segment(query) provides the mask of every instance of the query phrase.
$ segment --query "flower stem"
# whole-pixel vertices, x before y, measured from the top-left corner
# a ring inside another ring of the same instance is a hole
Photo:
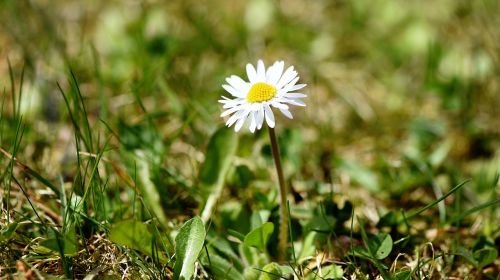
[[[271,143],[272,153],[274,160],[278,177],[279,182],[280,204],[280,221],[279,232],[278,255],[278,260],[283,262],[286,258],[288,239],[288,222],[287,199],[287,190],[284,179],[280,156],[279,147],[277,142],[274,128],[268,127],[269,135]]]

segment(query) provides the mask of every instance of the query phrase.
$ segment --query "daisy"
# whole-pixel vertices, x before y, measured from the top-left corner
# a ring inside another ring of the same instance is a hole
[[[274,128],[275,124],[275,120],[273,109],[279,110],[282,114],[291,119],[294,118],[289,110],[289,105],[306,106],[302,100],[306,95],[296,91],[304,88],[307,84],[297,84],[299,78],[293,66],[288,67],[284,73],[284,61],[277,61],[271,66],[266,69],[262,60],[259,60],[256,68],[251,64],[246,64],[246,70],[248,78],[248,82],[235,75],[230,76],[226,80],[227,83],[222,86],[227,92],[233,96],[233,99],[223,96],[219,102],[222,103],[225,110],[220,117],[230,116],[225,124],[229,127],[235,124],[234,128],[236,132],[241,129],[245,122],[249,122],[249,131],[253,132],[262,128],[264,120],[270,128]]]

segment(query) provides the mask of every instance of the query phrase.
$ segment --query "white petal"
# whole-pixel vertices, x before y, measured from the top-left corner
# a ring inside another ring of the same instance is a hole
[[[292,119],[293,119],[293,117],[289,110],[288,109],[284,109],[280,108],[279,109],[283,115],[285,115],[287,118]]]
[[[242,118],[246,118],[250,111],[250,109],[249,105],[245,105],[241,106],[239,111],[238,111],[230,117],[226,123],[226,125],[230,126],[236,121]]]
[[[227,83],[235,89],[239,91],[240,92],[244,91],[244,92],[248,91],[249,85],[249,84],[239,77],[235,75],[230,76],[232,77],[226,78]]]
[[[255,112],[251,112],[249,115],[250,120],[250,124],[249,129],[253,134],[257,126],[255,116]]]
[[[289,107],[288,105],[278,102],[272,102],[271,105],[272,106],[276,108],[288,109]]]
[[[239,114],[235,114],[233,115],[226,121],[226,125],[229,127],[233,125],[237,120],[241,118],[242,117],[237,115]]]
[[[275,70],[276,66],[275,68],[276,61],[274,64],[267,68],[266,73],[266,83],[270,83],[269,82],[270,77],[274,75]]]
[[[306,106],[306,104],[302,101],[298,99],[295,99],[291,98],[289,99],[285,99],[287,100],[283,102],[285,102],[293,105],[300,106]]]
[[[258,60],[257,67],[257,81],[261,82],[265,82],[266,80],[266,72],[264,62],[262,60]]]
[[[230,108],[241,105],[245,104],[247,101],[245,99],[237,98],[239,99],[227,100],[221,100],[218,102],[224,103],[223,107],[224,109],[229,108]]]
[[[276,85],[283,72],[284,66],[284,62],[282,61],[276,61],[273,65],[268,71],[266,79],[267,83],[272,85]]]
[[[246,70],[248,78],[250,82],[251,83],[255,83],[257,80],[257,73],[253,65],[249,63],[246,66]]]
[[[257,111],[256,115],[256,119],[257,129],[261,129],[263,124],[264,118],[264,110],[262,106],[261,106],[259,110]]]
[[[224,117],[237,111],[241,109],[241,106],[236,106],[234,107],[229,109],[223,112],[220,116],[220,117]]]
[[[235,128],[234,128],[237,133],[241,128],[243,125],[246,119],[246,117],[242,117],[244,118],[239,119],[235,126]]]
[[[308,96],[302,93],[298,93],[290,92],[292,93],[287,93],[283,95],[284,97],[291,98],[304,98]]]
[[[299,77],[295,77],[294,79],[284,86],[282,90],[287,92],[292,90],[290,89],[296,84],[299,79]]]
[[[297,76],[297,72],[293,70],[295,68],[292,66],[290,66],[285,72],[279,81],[276,86],[277,89],[280,89],[287,84],[293,79]]]
[[[265,112],[265,116],[266,122],[267,123],[269,127],[274,128],[275,124],[274,114],[273,113],[269,106],[270,105],[265,105],[264,108]]]
[[[225,84],[221,86],[223,87],[223,88],[232,95],[236,97],[241,97],[241,98],[245,97],[245,93],[243,93],[238,91],[232,87],[228,85]]]
[[[306,84],[297,84],[293,86],[289,91],[295,91],[303,88],[308,85]]]

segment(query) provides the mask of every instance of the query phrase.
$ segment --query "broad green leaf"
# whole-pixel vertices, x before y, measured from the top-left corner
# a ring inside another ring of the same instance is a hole
[[[268,241],[270,236],[274,230],[274,225],[270,222],[266,222],[261,226],[256,228],[246,235],[244,240],[244,244],[248,246],[252,246],[257,248],[261,251],[265,251],[266,246],[267,242]]]
[[[459,247],[456,253],[456,254],[461,256],[463,257],[473,265],[476,267],[478,267],[478,263],[471,252],[467,249],[463,247]]]
[[[358,246],[356,247],[354,247],[352,251],[353,255],[359,257],[367,259],[371,259],[371,257],[368,251],[366,248]]]
[[[312,232],[308,233],[303,242],[303,243],[298,260],[300,264],[303,260],[308,260],[310,256],[314,255],[316,249],[315,242],[316,236],[319,234],[313,230]]]
[[[135,220],[128,220],[120,222],[113,225],[110,230],[109,235],[110,240],[120,245],[125,246],[130,248],[141,252],[150,256],[153,256],[153,252],[152,248],[153,244],[153,235],[150,231],[147,225],[142,222]],[[168,260],[163,254],[159,254],[160,260],[164,262]]]
[[[199,174],[199,179],[205,193],[208,194],[215,190],[217,186],[223,183],[226,174],[229,168],[232,158],[236,151],[237,141],[236,133],[227,127],[222,127],[216,131],[209,141],[206,153],[206,157],[205,161],[202,165]]]
[[[204,251],[200,259],[203,266],[211,272],[215,279],[226,280],[226,279],[237,280],[242,280],[246,279],[240,271],[231,263],[222,257],[217,254],[212,250],[209,250],[209,258]]]
[[[369,243],[370,249],[374,257],[380,260],[385,258],[389,255],[392,250],[393,245],[393,241],[390,235],[385,233],[381,233],[369,239]]]
[[[254,212],[251,217],[251,229],[254,229],[260,226],[264,223],[268,221],[270,215],[270,211],[268,210],[260,210],[255,212]]]
[[[40,246],[50,250],[50,251],[55,252],[55,253],[60,252],[60,247],[63,247],[62,250],[64,253],[64,255],[68,255],[71,256],[75,254],[76,254],[76,248],[75,244],[72,244],[71,240],[65,238],[63,239],[58,240],[55,238],[51,238],[45,240],[40,243]]]
[[[321,279],[342,279],[343,275],[343,270],[341,266],[333,264],[332,264],[325,267],[322,267],[321,272],[322,275],[319,275],[323,278]]]
[[[492,263],[496,260],[498,253],[496,249],[487,247],[487,248],[480,249],[474,252],[473,256],[477,263],[477,268],[482,268]]]
[[[280,266],[276,263],[273,262],[266,265],[262,268],[262,271],[259,280],[277,280],[281,279],[282,276],[282,272]]]
[[[207,148],[206,159],[200,169],[199,176],[200,188],[203,198],[206,202],[203,209],[201,216],[203,222],[207,222],[210,217],[218,199],[221,195],[225,179],[227,174],[233,157],[236,152],[237,142],[236,134],[230,128],[222,127],[216,131],[210,140]]]
[[[140,183],[139,185],[141,192],[141,194],[144,198],[147,207],[152,210],[152,211],[161,223],[165,225],[167,223],[167,219],[165,215],[161,206],[160,196],[158,191],[156,187],[151,179],[151,164],[148,159],[144,151],[140,150],[135,150],[136,160],[136,165],[139,179]]]
[[[334,217],[327,215],[321,215],[321,214],[311,218],[309,222],[306,227],[307,231],[312,231],[324,233],[328,233],[332,231],[336,223],[336,219]]]
[[[175,249],[176,259],[174,267],[174,279],[189,280],[193,276],[195,263],[203,247],[206,233],[205,232],[205,228],[200,218],[196,216],[185,223],[181,228],[175,239],[176,245]]]
[[[392,238],[388,239],[388,238],[384,236],[388,234],[382,233],[377,236],[373,238],[369,239],[367,234],[364,228],[364,222],[358,218],[358,222],[360,223],[360,229],[363,242],[367,248],[359,249],[354,249],[354,255],[356,255],[367,259],[374,264],[377,269],[381,275],[385,279],[391,279],[387,266],[378,259],[386,254],[389,254],[392,249]],[[388,244],[390,244],[390,249],[388,248]]]
[[[250,220],[251,228],[252,229],[254,229],[260,227],[263,223],[262,219],[258,212],[254,212],[251,216]]]
[[[244,270],[244,271],[243,275],[246,280],[258,280],[260,275],[260,271],[253,267],[246,267]]]
[[[4,242],[10,240],[19,226],[19,223],[15,222],[10,224],[4,228],[3,227],[0,231],[0,242]]]
[[[243,264],[239,255],[235,253],[235,252],[231,246],[230,242],[225,238],[212,231],[207,235],[206,246],[213,249],[219,254],[223,257],[228,258],[231,263],[239,270],[243,270],[244,264]]]
[[[48,249],[53,252],[58,253],[62,252],[65,254],[63,255],[72,256],[77,253],[78,249],[77,239],[75,230],[73,228],[67,232],[64,236],[55,237],[44,240],[39,244],[41,248],[40,249],[44,248]]]
[[[248,246],[243,243],[239,245],[239,252],[243,260],[243,262],[250,266],[261,267],[266,264],[270,261],[268,256],[269,255],[260,253],[258,249],[257,248]]]

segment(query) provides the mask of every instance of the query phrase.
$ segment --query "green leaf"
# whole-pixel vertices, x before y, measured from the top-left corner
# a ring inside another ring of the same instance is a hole
[[[274,225],[270,222],[266,222],[261,226],[256,228],[250,232],[246,235],[244,240],[244,244],[248,246],[252,246],[257,248],[261,251],[265,251],[266,245],[268,241],[270,236],[274,230]]]
[[[381,233],[371,238],[369,242],[370,251],[372,252],[373,256],[374,257],[380,260],[386,258],[390,253],[392,251],[393,243],[392,237],[388,234],[384,233]]]
[[[243,243],[239,245],[239,253],[243,260],[243,262],[251,266],[261,267],[265,264],[269,263],[269,259],[267,255],[265,254],[260,253],[258,249],[257,248],[248,246]]]
[[[150,256],[153,256],[153,252],[152,248],[153,244],[153,236],[149,229],[147,225],[142,222],[135,220],[128,220],[120,222],[113,225],[110,230],[109,235],[110,240],[120,245],[125,246],[130,248],[141,252]],[[160,254],[159,257],[161,261],[166,262],[167,258],[162,254]]]
[[[230,165],[232,158],[236,151],[237,141],[236,135],[232,130],[225,127],[222,127],[216,131],[210,140],[207,149],[206,157],[205,161],[202,165],[199,174],[199,180],[203,187],[203,191],[207,194],[209,194],[216,189],[218,185],[222,184]]]
[[[10,224],[4,228],[3,227],[0,231],[0,242],[4,242],[10,240],[13,236],[15,232],[19,226],[19,223],[15,222]]]
[[[58,253],[62,252],[65,256],[72,256],[76,254],[78,250],[76,233],[74,229],[68,231],[64,236],[58,235],[58,237],[49,238],[40,242],[40,246],[43,252],[43,248],[49,249],[50,251]]]
[[[209,250],[210,254],[208,258],[204,251],[200,259],[202,265],[206,268],[208,268],[214,277],[214,279],[219,279],[224,280],[228,279],[235,280],[242,280],[247,279],[243,275],[233,264],[229,262],[225,259],[217,254],[213,250]]]
[[[138,176],[140,182],[139,186],[146,205],[153,212],[160,222],[164,225],[167,223],[167,219],[165,215],[161,206],[160,195],[155,185],[151,179],[152,177],[151,172],[152,168],[150,160],[146,155],[144,150],[135,150],[135,160]]]
[[[276,263],[273,262],[266,265],[262,268],[262,271],[259,280],[277,280],[281,279],[282,275],[282,272],[279,265]]]
[[[209,232],[206,237],[206,246],[209,248],[213,248],[213,250],[223,257],[227,258],[238,270],[243,270],[244,265],[239,255],[235,253],[230,243],[226,238],[212,233],[214,232]]]
[[[334,217],[327,215],[321,214],[312,217],[306,227],[307,231],[314,231],[324,233],[328,233],[332,231],[336,223],[336,219]]]
[[[322,268],[321,273],[322,271],[322,275],[319,275],[323,278],[321,279],[342,279],[343,275],[343,270],[341,266],[333,264],[330,265]]]
[[[134,174],[130,177],[137,178],[136,182],[141,194],[144,199],[145,205],[163,225],[167,225],[167,219],[163,210],[161,202],[161,198],[158,185],[154,181],[155,176],[159,174],[160,167],[162,163],[165,152],[165,147],[162,139],[155,127],[148,122],[141,123],[131,126],[120,120],[118,126],[119,130],[120,142],[123,146],[124,157],[129,174]]]
[[[470,251],[463,247],[459,247],[456,253],[456,254],[461,256],[463,257],[473,265],[476,267],[478,267],[478,263],[471,252],[472,251]]]
[[[217,201],[221,195],[225,179],[228,172],[233,157],[236,152],[237,140],[236,134],[230,129],[223,127],[216,131],[210,140],[207,148],[206,159],[200,169],[199,176],[200,188],[203,198],[206,202],[202,211],[201,214],[202,221],[207,222],[211,216]]]
[[[254,212],[251,217],[251,229],[254,229],[262,225],[263,223],[268,221],[270,215],[270,211],[268,210],[259,210],[261,211]]]
[[[246,267],[244,270],[243,275],[246,280],[258,280],[260,275],[260,271],[256,269],[253,267]]]
[[[496,249],[487,247],[487,248],[480,249],[474,252],[473,256],[477,263],[477,268],[482,268],[492,263],[496,260],[498,253]]]
[[[401,271],[393,275],[393,279],[396,280],[410,280],[411,278],[412,271]]]
[[[229,236],[231,236],[235,237],[238,241],[243,242],[245,235],[244,235],[241,233],[237,231],[230,229],[228,229]]]
[[[188,221],[183,225],[175,239],[176,245],[175,249],[176,257],[174,268],[174,279],[188,280],[193,276],[195,263],[203,247],[206,233],[205,232],[205,228],[201,219],[197,216]]]
[[[318,233],[313,231],[309,233],[308,233],[303,242],[303,246],[298,257],[299,264],[300,263],[304,260],[308,260],[310,256],[314,255],[316,248],[315,243],[316,237]]]

